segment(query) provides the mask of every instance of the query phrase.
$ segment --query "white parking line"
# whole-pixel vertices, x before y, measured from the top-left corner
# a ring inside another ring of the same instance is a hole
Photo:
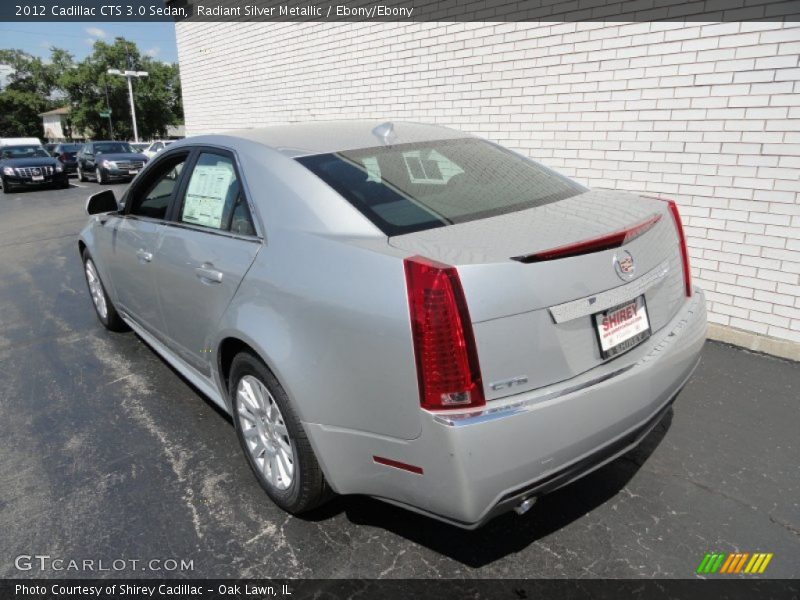
[[[70,183],[70,187],[71,186],[82,188],[86,188],[87,186],[80,185],[76,183]]]

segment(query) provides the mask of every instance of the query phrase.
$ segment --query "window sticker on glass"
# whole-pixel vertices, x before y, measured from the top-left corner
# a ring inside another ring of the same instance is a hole
[[[409,178],[412,183],[418,183],[442,185],[446,185],[450,178],[464,172],[459,166],[440,153],[434,150],[428,151],[411,151],[402,153],[408,170]]]
[[[211,166],[198,164],[193,171],[186,194],[182,217],[183,221],[217,229],[221,229],[224,208],[228,191],[235,174],[229,165],[221,164]]]

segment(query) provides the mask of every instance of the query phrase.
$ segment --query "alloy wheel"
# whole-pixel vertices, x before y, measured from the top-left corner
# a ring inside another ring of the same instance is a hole
[[[295,460],[292,442],[282,414],[273,396],[262,382],[252,375],[245,375],[240,380],[237,387],[237,416],[247,450],[268,483],[278,490],[286,490],[291,486],[295,473]]]
[[[103,289],[95,267],[91,259],[87,259],[85,265],[85,271],[88,284],[94,305],[101,319],[105,320],[108,316],[108,307],[106,301],[105,294]]]

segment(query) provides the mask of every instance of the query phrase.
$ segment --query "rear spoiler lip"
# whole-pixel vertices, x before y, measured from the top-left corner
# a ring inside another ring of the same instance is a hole
[[[619,247],[643,235],[657,224],[662,219],[662,214],[654,213],[645,219],[625,228],[580,241],[525,255],[511,257],[511,259],[525,264],[541,262],[594,253]]]

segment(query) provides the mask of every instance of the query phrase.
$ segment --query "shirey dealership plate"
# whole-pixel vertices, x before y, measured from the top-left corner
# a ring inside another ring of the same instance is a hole
[[[605,359],[619,355],[631,349],[649,337],[651,333],[644,296],[642,295],[633,300],[616,306],[594,315],[595,323],[602,357]]]

